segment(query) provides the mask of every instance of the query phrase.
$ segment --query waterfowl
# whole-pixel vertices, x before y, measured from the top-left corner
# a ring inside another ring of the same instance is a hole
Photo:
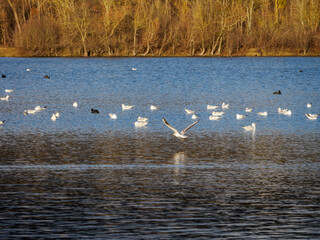
[[[94,114],[99,114],[99,111],[95,109],[91,109],[91,113]]]
[[[255,131],[256,129],[256,124],[254,123],[251,124],[253,125],[243,126],[243,128],[244,130],[249,131]]]
[[[226,112],[219,112],[213,111],[212,114],[212,116],[221,116]]]
[[[1,97],[0,100],[7,101],[8,101],[10,96],[8,95],[5,97]]]
[[[292,111],[287,109],[285,109],[287,110],[282,113],[285,115],[291,115],[292,113]]]
[[[60,113],[58,112],[56,112],[55,115],[57,118],[60,117]]]
[[[159,107],[154,105],[151,105],[150,108],[151,110],[155,110],[159,109]]]
[[[306,115],[308,119],[312,120],[316,120],[319,114],[304,114]]]
[[[135,127],[143,127],[147,125],[148,123],[148,121],[137,121],[134,123]]]
[[[277,92],[273,92],[273,94],[281,94],[281,91],[279,89]]]
[[[226,109],[229,108],[229,104],[227,104],[223,102],[222,105],[222,109]]]
[[[122,104],[122,110],[129,110],[135,105],[128,105]]]
[[[240,120],[245,118],[247,115],[236,114],[236,119]]]
[[[56,121],[57,119],[55,112],[53,115],[52,113],[51,119],[52,121]]]
[[[45,75],[44,77],[45,79],[49,79],[51,78],[47,75]]]
[[[140,122],[143,122],[148,121],[148,117],[138,117],[138,119],[136,119]]]
[[[136,71],[138,69],[136,68],[132,68],[132,71]]]
[[[5,92],[8,93],[15,91],[12,89],[5,89]]]
[[[199,120],[198,120],[187,127],[183,130],[179,132],[179,131],[172,127],[165,119],[166,118],[162,118],[163,121],[165,125],[169,128],[174,131],[173,135],[178,138],[183,139],[188,137],[185,135],[184,135],[186,131],[193,127],[193,126],[199,122]]]
[[[74,102],[73,105],[73,107],[76,107],[74,108],[78,107],[78,103],[76,102]]]
[[[187,114],[195,114],[195,111],[187,109],[183,109],[185,110]]]
[[[1,121],[0,120],[0,125],[3,125],[5,121],[5,120]]]
[[[31,69],[29,68],[27,68],[26,71],[31,71]]]
[[[211,115],[210,117],[209,115],[209,120],[218,120],[223,117],[219,115]]]
[[[312,107],[312,103],[307,103],[307,107],[310,108]]]
[[[35,111],[41,111],[46,109],[48,107],[46,106],[42,107],[40,106],[36,106],[35,109]]]
[[[114,113],[110,113],[108,114],[111,119],[117,119],[117,115]]]
[[[37,111],[33,109],[32,110],[28,109],[30,110],[26,110],[24,111],[24,115],[33,114],[37,113]]]
[[[2,78],[6,78],[6,75],[4,74],[2,74]]]
[[[194,114],[190,117],[193,119],[197,119],[198,117],[198,116]]]
[[[292,113],[292,111],[288,109],[281,109],[279,106],[278,111],[280,114],[288,115],[291,115]]]
[[[269,114],[266,112],[259,112],[256,114],[263,116],[267,116]]]
[[[219,107],[220,106],[214,105],[207,105],[207,110],[213,110]]]
[[[251,108],[246,108],[245,111],[248,112],[252,112],[253,109]]]

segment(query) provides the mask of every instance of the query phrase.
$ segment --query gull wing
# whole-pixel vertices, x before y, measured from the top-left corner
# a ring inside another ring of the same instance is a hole
[[[180,134],[179,133],[175,128],[174,128],[163,118],[162,119],[165,125],[176,133]]]
[[[193,127],[193,126],[199,122],[199,120],[197,120],[197,121],[187,127],[183,130],[181,132],[182,135],[188,130]]]

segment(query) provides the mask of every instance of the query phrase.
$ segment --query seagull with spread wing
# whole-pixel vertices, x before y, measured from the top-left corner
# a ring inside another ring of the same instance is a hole
[[[169,128],[175,132],[172,134],[178,138],[183,139],[189,137],[185,135],[184,135],[186,131],[193,127],[193,126],[199,122],[199,120],[198,120],[192,124],[190,125],[180,132],[174,128],[167,122],[165,118],[162,118],[163,121],[165,125]]]

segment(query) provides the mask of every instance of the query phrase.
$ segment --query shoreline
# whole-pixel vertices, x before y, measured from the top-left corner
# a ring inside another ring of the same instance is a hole
[[[99,57],[103,58],[124,57],[148,58],[149,57],[189,57],[212,58],[218,58],[241,57],[320,57],[320,52],[310,52],[306,54],[298,53],[298,50],[293,51],[287,50],[271,51],[267,52],[258,50],[256,48],[252,48],[246,51],[242,51],[231,55],[222,54],[218,55],[210,55],[206,54],[202,55],[198,54],[193,55],[187,54],[182,53],[173,55],[172,54],[152,55],[153,54],[148,55],[138,54],[134,56],[132,55],[95,55],[86,57],[81,55],[68,55],[64,54],[55,56],[45,55],[42,56],[29,54],[21,48],[7,47],[0,47],[0,57],[31,57],[29,58],[36,57],[54,57],[61,58],[65,57],[76,58],[99,58]]]

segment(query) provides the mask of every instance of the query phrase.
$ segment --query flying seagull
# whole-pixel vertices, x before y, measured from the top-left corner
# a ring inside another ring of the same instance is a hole
[[[186,131],[190,129],[192,127],[200,121],[198,120],[192,124],[190,125],[180,132],[171,126],[165,119],[166,118],[162,118],[163,121],[165,125],[169,128],[175,132],[172,134],[178,138],[183,139],[188,137],[185,135],[184,135]]]

